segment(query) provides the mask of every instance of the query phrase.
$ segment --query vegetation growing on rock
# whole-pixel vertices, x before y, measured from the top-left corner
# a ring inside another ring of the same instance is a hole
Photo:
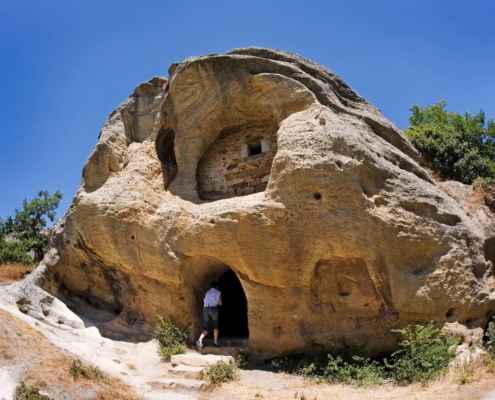
[[[450,361],[455,357],[456,341],[448,333],[444,333],[434,327],[432,322],[426,325],[408,326],[402,329],[392,330],[398,335],[398,344],[400,349],[393,353],[390,359],[377,360],[362,356],[366,349],[366,344],[359,346],[348,344],[344,337],[331,340],[335,347],[334,351],[330,353],[314,353],[274,360],[274,364],[286,370],[309,378],[313,378],[331,383],[352,384],[365,387],[377,385],[386,379],[392,380],[399,385],[406,385],[417,382],[427,382],[447,372]]]
[[[155,327],[154,334],[155,339],[158,341],[158,353],[164,362],[169,362],[172,355],[181,354],[185,353],[187,337],[184,331],[179,328],[171,321],[165,321],[161,315],[157,315],[157,323]]]
[[[218,386],[224,383],[227,383],[235,379],[236,374],[238,370],[238,363],[233,363],[229,364],[221,360],[214,364],[209,366],[203,369],[199,374],[201,378],[207,381],[206,389],[210,389],[214,387],[214,386]]]

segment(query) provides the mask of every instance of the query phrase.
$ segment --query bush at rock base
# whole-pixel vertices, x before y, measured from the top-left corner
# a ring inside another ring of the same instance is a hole
[[[158,352],[163,362],[169,362],[172,355],[181,354],[185,353],[187,337],[184,331],[178,327],[171,321],[165,321],[161,315],[157,315],[157,321],[154,332],[154,336],[158,343]]]
[[[424,326],[418,324],[413,327],[407,326],[406,328],[393,330],[401,336],[399,343],[400,349],[392,354],[392,363],[384,362],[390,370],[390,375],[398,384],[402,385],[411,383],[428,381],[443,373],[447,372],[449,363],[455,356],[455,352],[457,340],[453,338],[447,333],[443,333],[438,329],[434,328],[432,321],[428,325]]]
[[[210,388],[214,386],[218,386],[224,383],[234,380],[236,374],[238,369],[238,363],[234,363],[228,364],[221,360],[216,363],[201,370],[199,374],[201,378],[207,381],[206,388]]]
[[[432,322],[425,326],[421,325],[410,326],[392,331],[399,335],[398,342],[400,349],[392,354],[390,359],[375,360],[362,356],[366,348],[366,344],[358,346],[348,344],[344,338],[332,339],[335,349],[331,354],[313,353],[296,356],[284,357],[275,360],[271,363],[288,372],[332,383],[353,384],[366,387],[380,384],[385,379],[391,379],[401,386],[416,382],[427,382],[442,374],[446,373],[450,362],[455,356],[456,340],[434,328]]]

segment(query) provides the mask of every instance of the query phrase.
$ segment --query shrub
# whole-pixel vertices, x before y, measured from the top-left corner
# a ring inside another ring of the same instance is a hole
[[[422,382],[430,380],[447,371],[449,363],[455,356],[455,348],[457,341],[446,333],[442,333],[439,329],[434,328],[432,321],[428,325],[424,326],[417,324],[414,328],[409,325],[406,328],[394,330],[402,338],[399,342],[400,349],[392,354],[392,363],[385,362],[390,371],[391,377],[400,385],[409,384],[415,382]]]
[[[81,361],[76,359],[72,359],[70,363],[70,373],[75,381],[76,379],[83,378],[89,380],[106,381],[107,379],[106,375],[98,367],[88,366],[83,365]]]
[[[347,344],[345,337],[330,340],[334,347],[332,354],[321,353],[319,354],[314,352],[300,356],[285,357],[280,359],[274,360],[272,364],[279,366],[288,371],[297,374],[310,378],[335,383],[353,384],[366,387],[378,384],[385,378],[385,366],[377,361],[362,356],[367,346],[366,344],[358,346]]]
[[[332,343],[335,347],[332,354],[328,354],[324,359],[324,364],[321,356],[317,356],[310,365],[303,368],[302,373],[305,376],[312,376],[333,383],[355,384],[361,386],[369,386],[379,384],[384,377],[384,366],[378,362],[362,356],[366,349],[367,343],[359,346],[347,344],[346,338],[342,337],[337,339],[332,339]]]
[[[29,255],[28,250],[23,243],[17,242],[7,242],[0,238],[0,263],[17,263],[25,265],[33,264],[33,261]]]
[[[495,355],[495,322],[491,321],[490,321],[487,327],[485,334],[486,339],[485,344],[484,346],[487,351],[493,355]]]
[[[15,392],[13,398],[15,400],[52,400],[47,396],[43,395],[39,393],[39,388],[35,386],[26,386],[22,380],[21,383],[15,388]]]
[[[154,336],[158,342],[158,352],[163,362],[169,362],[172,355],[181,354],[185,353],[187,337],[184,331],[179,328],[171,321],[166,322],[161,315],[157,315],[157,323],[155,327]]]
[[[201,370],[199,374],[201,378],[207,381],[207,387],[217,386],[234,380],[236,374],[238,369],[238,364],[234,363],[228,364],[221,360],[216,363]]]
[[[478,177],[473,181],[472,185],[475,190],[480,190],[480,189],[486,192],[487,191],[491,190],[495,185],[495,178],[484,178]]]
[[[309,354],[283,357],[272,361],[272,365],[279,367],[287,372],[327,382],[336,383],[352,384],[366,387],[376,385],[386,378],[395,380],[400,386],[416,382],[425,382],[447,371],[450,362],[455,356],[457,341],[448,334],[434,328],[432,321],[426,326],[418,325],[392,331],[399,335],[398,342],[400,349],[392,354],[391,359],[375,360],[363,356],[367,344],[357,346],[347,344],[345,338],[332,339],[332,343],[338,346],[329,354]],[[470,363],[459,368],[459,379],[465,382],[470,381],[473,367]],[[487,330],[495,342],[495,323]],[[489,360],[485,360],[486,365],[490,364],[492,369],[495,369],[495,355]]]

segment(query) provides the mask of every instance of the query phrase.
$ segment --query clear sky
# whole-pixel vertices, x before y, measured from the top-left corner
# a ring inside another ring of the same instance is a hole
[[[258,46],[291,51],[324,65],[341,77],[357,92],[376,106],[402,129],[408,128],[409,107],[415,103],[424,106],[446,98],[449,109],[459,112],[484,110],[487,116],[495,119],[495,0],[414,0],[321,0],[168,1],[84,0],[0,0],[0,217],[10,216],[25,198],[32,199],[39,189],[60,190],[65,194],[57,216],[63,216],[79,186],[83,165],[96,143],[102,124],[113,109],[126,99],[138,84],[154,76],[167,76],[169,64],[189,56],[224,52],[237,47]]]

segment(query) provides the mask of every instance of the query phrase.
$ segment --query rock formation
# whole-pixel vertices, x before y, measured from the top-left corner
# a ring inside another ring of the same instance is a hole
[[[395,338],[389,330],[412,323],[434,321],[439,327],[456,321],[470,328],[484,327],[495,310],[493,263],[495,259],[494,219],[487,208],[469,209],[469,188],[446,183],[442,189],[419,164],[419,156],[399,129],[329,70],[292,53],[258,48],[235,49],[225,54],[193,57],[169,67],[170,78],[154,78],[136,88],[133,94],[107,118],[95,148],[84,166],[82,184],[65,216],[52,229],[51,248],[41,267],[44,275],[39,284],[108,335],[149,339],[157,312],[188,328],[191,342],[202,328],[202,299],[210,281],[220,279],[226,271],[235,271],[248,303],[232,298],[223,329],[246,318],[251,355],[267,358],[306,350],[310,345],[329,346],[329,338],[344,336],[350,344],[368,343],[370,354],[383,354],[395,348]]]

